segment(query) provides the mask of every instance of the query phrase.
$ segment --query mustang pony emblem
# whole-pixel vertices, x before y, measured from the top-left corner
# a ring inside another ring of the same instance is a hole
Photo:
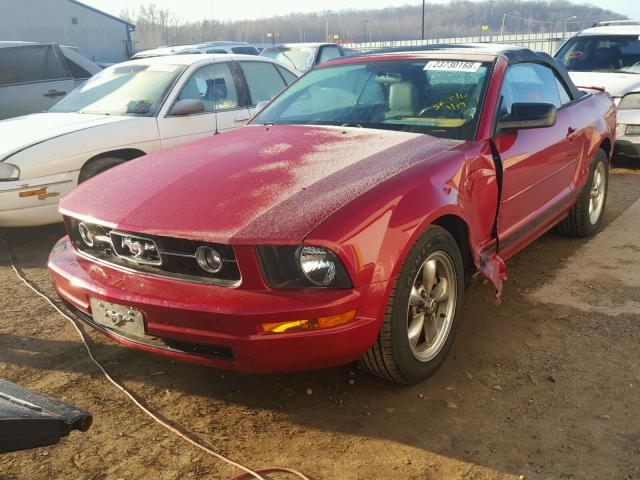
[[[147,251],[152,252],[156,251],[155,245],[151,242],[146,242],[138,240],[128,237],[122,237],[122,247],[127,248],[132,256],[137,257],[143,257]]]

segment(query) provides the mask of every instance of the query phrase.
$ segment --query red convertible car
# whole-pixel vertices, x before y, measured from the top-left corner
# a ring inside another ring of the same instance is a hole
[[[68,233],[52,250],[48,265],[58,294],[80,318],[107,336],[134,348],[224,368],[258,372],[290,371],[338,365],[360,359],[367,371],[403,384],[422,381],[438,368],[449,351],[460,319],[467,280],[477,271],[491,280],[500,293],[507,260],[554,226],[569,235],[588,236],[601,225],[607,192],[608,166],[615,138],[615,106],[607,93],[578,91],[563,66],[549,56],[517,47],[475,46],[342,58],[312,70],[277,97],[247,127],[126,163],[82,184],[60,202]]]

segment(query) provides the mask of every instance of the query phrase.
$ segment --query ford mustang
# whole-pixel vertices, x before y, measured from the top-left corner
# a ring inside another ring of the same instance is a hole
[[[616,109],[608,93],[577,90],[561,63],[548,56],[517,47],[469,46],[338,59],[315,68],[280,94],[244,128],[131,161],[85,182],[60,201],[68,233],[52,250],[48,265],[58,294],[80,318],[105,335],[134,348],[219,367],[257,372],[289,371],[325,367],[360,360],[365,369],[388,380],[404,383],[420,382],[440,367],[450,348],[460,319],[467,281],[477,272],[491,280],[499,293],[506,277],[504,262],[553,227],[571,236],[589,236],[600,228],[606,200],[609,161],[615,139]]]

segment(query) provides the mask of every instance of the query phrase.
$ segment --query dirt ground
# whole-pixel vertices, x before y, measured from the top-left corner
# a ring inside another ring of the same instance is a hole
[[[403,387],[377,380],[352,365],[320,371],[282,375],[258,376],[224,372],[132,351],[94,333],[89,333],[96,357],[154,411],[234,459],[256,468],[275,465],[299,468],[314,479],[513,479],[640,479],[640,201],[640,171],[629,166],[613,169],[604,231],[589,240],[568,239],[551,232],[509,262],[503,305],[496,306],[491,285],[478,281],[468,289],[464,318],[451,354],[438,374],[419,386]],[[123,395],[106,382],[89,359],[72,326],[18,281],[8,266],[4,252],[0,251],[0,377],[89,409],[94,413],[94,426],[85,434],[74,433],[56,446],[0,456],[0,479],[226,479],[240,473],[191,447],[141,414]],[[47,293],[53,294],[45,266],[47,254],[63,229],[56,227],[0,231],[0,235],[8,240],[24,273]]]

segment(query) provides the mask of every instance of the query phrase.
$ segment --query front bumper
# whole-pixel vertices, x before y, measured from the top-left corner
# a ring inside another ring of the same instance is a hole
[[[640,110],[635,110],[619,109],[617,117],[617,130],[615,151],[616,155],[635,158],[640,158],[640,135],[628,135],[628,126],[640,126]]]
[[[129,272],[85,258],[74,250],[66,236],[54,247],[49,260],[49,268],[57,293],[82,320],[109,337],[128,346],[166,356],[224,368],[255,372],[295,371],[339,365],[358,359],[375,342],[380,324],[379,311],[386,284],[378,283],[355,289],[263,290],[244,290],[240,287],[224,287],[193,283]],[[91,315],[90,297],[140,310],[144,315],[145,338],[128,336],[94,322]],[[262,334],[262,323],[299,320],[343,313],[357,309],[356,318],[350,323],[334,328],[293,333]]]
[[[77,184],[79,171],[74,171],[42,177],[6,182],[0,182],[0,227],[16,227],[44,225],[61,222],[62,218],[58,211],[58,205],[59,199],[74,188]]]

